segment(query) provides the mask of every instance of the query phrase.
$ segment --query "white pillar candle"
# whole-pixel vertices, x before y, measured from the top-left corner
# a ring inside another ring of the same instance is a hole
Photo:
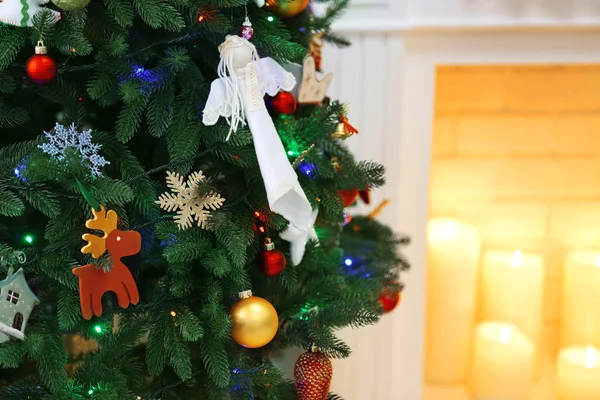
[[[496,320],[505,321],[514,325],[530,339],[534,346],[536,368],[539,364],[539,350],[541,338],[544,265],[541,256],[523,253],[518,251],[491,251],[486,253],[483,260],[481,297],[482,301],[481,314],[482,320]]]
[[[465,380],[469,361],[475,311],[477,272],[477,267],[480,248],[480,239],[477,230],[472,226],[463,222],[449,219],[433,219],[429,222],[428,233],[428,254],[427,269],[425,377],[428,382],[447,384],[459,383]]]
[[[583,346],[593,345],[600,348],[600,253],[591,251],[576,251],[568,254],[565,263],[563,288],[562,327],[562,335],[561,339],[562,347]]]
[[[561,350],[558,357],[557,366],[557,394],[561,400],[596,400],[600,399],[600,354],[596,348],[590,347],[574,347]]]
[[[485,322],[477,326],[474,341],[474,346],[471,366],[469,387],[474,400],[528,400],[531,393],[533,377],[533,359],[534,351],[532,342],[517,328],[513,325],[501,322]]]

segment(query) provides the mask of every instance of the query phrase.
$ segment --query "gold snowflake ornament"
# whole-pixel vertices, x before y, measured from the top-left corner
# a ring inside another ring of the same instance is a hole
[[[166,181],[171,191],[161,194],[156,202],[163,209],[170,212],[178,209],[177,213],[174,217],[175,221],[182,230],[190,228],[196,219],[198,226],[204,229],[208,229],[208,223],[210,216],[210,210],[214,211],[220,208],[226,200],[217,193],[211,192],[201,196],[198,185],[206,179],[202,171],[194,172],[189,175],[187,182],[184,183],[183,178],[179,174],[168,171]]]

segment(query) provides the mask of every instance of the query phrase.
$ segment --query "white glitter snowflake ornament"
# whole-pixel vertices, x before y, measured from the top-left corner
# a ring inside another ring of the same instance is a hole
[[[186,183],[184,183],[183,178],[179,174],[171,172],[167,172],[167,185],[172,191],[161,194],[156,202],[163,209],[169,212],[178,209],[177,214],[173,217],[180,229],[184,230],[191,227],[195,219],[200,227],[204,229],[208,229],[208,221],[210,217],[210,213],[209,209],[214,211],[220,208],[226,200],[217,193],[213,192],[203,195],[199,194],[199,183],[203,182],[206,178],[201,171],[190,174]]]
[[[73,123],[69,128],[57,123],[52,131],[44,133],[48,142],[38,146],[45,153],[61,161],[65,159],[67,149],[72,148],[77,150],[80,154],[82,159],[87,160],[90,165],[90,169],[93,175],[98,176],[102,175],[100,168],[111,163],[97,153],[103,145],[92,143],[92,130],[79,132]]]

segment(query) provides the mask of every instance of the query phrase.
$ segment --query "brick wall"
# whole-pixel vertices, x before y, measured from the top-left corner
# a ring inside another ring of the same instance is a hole
[[[554,356],[557,349],[560,312],[560,293],[564,255],[570,249],[600,248],[600,66],[470,66],[466,67],[439,67],[437,77],[435,126],[432,153],[431,216],[451,216],[470,222],[481,230],[484,248],[513,248],[542,254],[546,261],[544,346],[548,356]]]

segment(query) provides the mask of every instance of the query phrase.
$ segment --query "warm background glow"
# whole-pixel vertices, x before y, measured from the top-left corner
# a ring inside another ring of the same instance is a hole
[[[546,273],[544,310],[546,348],[557,351],[561,277],[566,249],[594,248],[599,245],[600,228],[600,141],[600,66],[468,66],[468,67],[438,67],[436,95],[436,114],[434,128],[430,207],[432,217],[452,216],[475,225],[481,233],[484,248],[511,248],[542,254],[546,263]]]
[[[436,109],[434,125],[430,195],[430,217],[454,217],[478,228],[482,242],[482,253],[490,249],[512,249],[541,255],[545,261],[542,336],[541,348],[545,375],[553,375],[553,365],[560,349],[561,302],[564,264],[567,251],[598,247],[600,234],[600,121],[600,65],[540,65],[536,66],[438,66],[436,82]],[[538,388],[535,399],[552,400],[552,396]],[[510,264],[519,267],[521,253],[514,253]]]

